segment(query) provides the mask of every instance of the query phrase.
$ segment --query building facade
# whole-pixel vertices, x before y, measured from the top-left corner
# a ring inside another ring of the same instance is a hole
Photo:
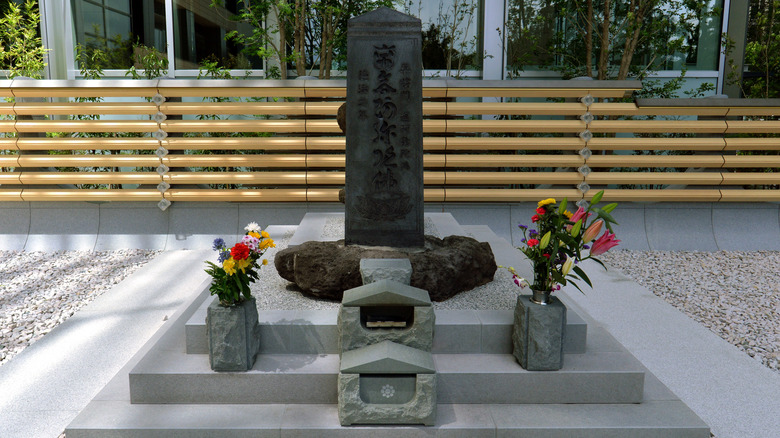
[[[231,35],[252,35],[251,25],[233,20],[244,2],[237,0],[222,1],[222,7],[213,7],[210,0],[63,0],[40,2],[43,40],[49,50],[45,77],[53,79],[75,79],[81,77],[75,51],[78,45],[100,47],[112,55],[104,71],[106,77],[123,77],[133,63],[132,54],[148,48],[155,48],[168,59],[168,77],[196,78],[204,61],[210,60],[230,70],[233,76],[266,77],[274,62],[246,54]],[[554,66],[566,64],[565,50],[575,50],[582,37],[577,34],[576,12],[560,10],[561,1],[549,0],[408,0],[394,4],[395,8],[422,18],[423,25],[425,74],[429,77],[451,76],[467,79],[539,79],[566,76]],[[634,59],[634,64],[651,66],[651,77],[663,79],[685,76],[689,88],[705,82],[713,84],[713,94],[731,94],[727,82],[728,66],[721,48],[721,34],[727,34],[735,44],[732,56],[739,57],[744,47],[748,2],[733,0],[709,0],[699,3],[696,10],[684,7],[685,2],[673,2],[678,9],[669,8],[669,14],[678,17],[680,26],[669,30],[669,38],[674,38],[678,45],[669,44],[669,53],[640,53]],[[316,41],[308,41],[311,50],[307,54],[307,74],[317,75]],[[335,78],[343,70],[344,64],[336,55],[332,65]],[[531,46],[558,47],[545,53],[527,48]],[[586,2],[572,2],[573,7]],[[274,22],[267,22],[270,30]],[[319,32],[313,28],[310,34]]]

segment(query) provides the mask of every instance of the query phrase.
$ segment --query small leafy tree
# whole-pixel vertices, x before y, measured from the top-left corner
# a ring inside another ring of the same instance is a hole
[[[26,0],[21,8],[16,2],[8,2],[6,14],[0,19],[0,65],[9,72],[8,77],[24,76],[34,78],[41,78],[43,69],[46,65],[44,59],[47,51],[43,46],[39,30],[40,26],[40,14],[36,0]]]
[[[732,57],[734,42],[725,33],[722,37],[724,49],[732,74],[726,79],[731,83],[738,84],[744,97],[751,98],[775,98],[780,97],[780,0],[761,0],[750,3],[749,18],[747,33],[747,41],[745,49],[744,66]]]
[[[155,48],[146,46],[137,41],[133,46],[133,64],[126,73],[125,76],[131,76],[132,79],[155,79],[167,75],[169,62],[166,54],[162,53]],[[139,67],[143,72],[138,71]]]

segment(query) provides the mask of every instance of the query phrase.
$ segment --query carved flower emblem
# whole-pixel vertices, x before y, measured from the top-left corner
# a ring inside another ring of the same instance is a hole
[[[393,386],[389,384],[385,384],[381,389],[381,395],[386,398],[390,398],[394,396],[395,392],[395,390]]]

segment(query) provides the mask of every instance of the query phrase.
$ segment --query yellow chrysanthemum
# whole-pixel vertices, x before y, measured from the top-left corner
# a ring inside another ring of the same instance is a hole
[[[573,215],[574,214],[567,210],[566,209],[563,213],[568,219],[572,219],[571,218]]]
[[[236,264],[235,260],[231,257],[223,261],[223,268],[227,274],[229,276],[230,276],[236,273],[235,264]]]
[[[258,239],[262,238],[260,237],[262,236],[258,233],[254,231],[251,231],[246,234],[253,237],[254,237]]]
[[[250,266],[250,261],[247,259],[241,259],[243,260],[239,260],[237,264],[237,268],[241,270],[241,271],[245,273],[245,269]]]
[[[269,232],[268,234],[267,231],[263,230],[264,231],[260,231],[262,232],[260,233],[263,238],[270,238]]]
[[[542,207],[542,206],[550,204],[555,204],[556,202],[557,201],[553,198],[547,198],[549,199],[545,199],[538,202],[538,207]]]

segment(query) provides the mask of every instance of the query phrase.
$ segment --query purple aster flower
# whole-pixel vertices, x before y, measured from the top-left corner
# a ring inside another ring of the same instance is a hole
[[[528,226],[522,224],[518,224],[518,226],[520,229],[527,230]]]
[[[539,234],[537,230],[533,230],[533,229],[529,231],[529,237],[533,237],[538,235]]]
[[[225,248],[225,242],[222,238],[218,238],[213,241],[213,244],[212,249],[216,251],[219,251]]]
[[[588,245],[583,245],[583,249],[588,249],[591,247]]]
[[[222,263],[229,258],[230,258],[231,255],[229,250],[225,249],[225,250],[220,251],[218,260],[220,264]]]

